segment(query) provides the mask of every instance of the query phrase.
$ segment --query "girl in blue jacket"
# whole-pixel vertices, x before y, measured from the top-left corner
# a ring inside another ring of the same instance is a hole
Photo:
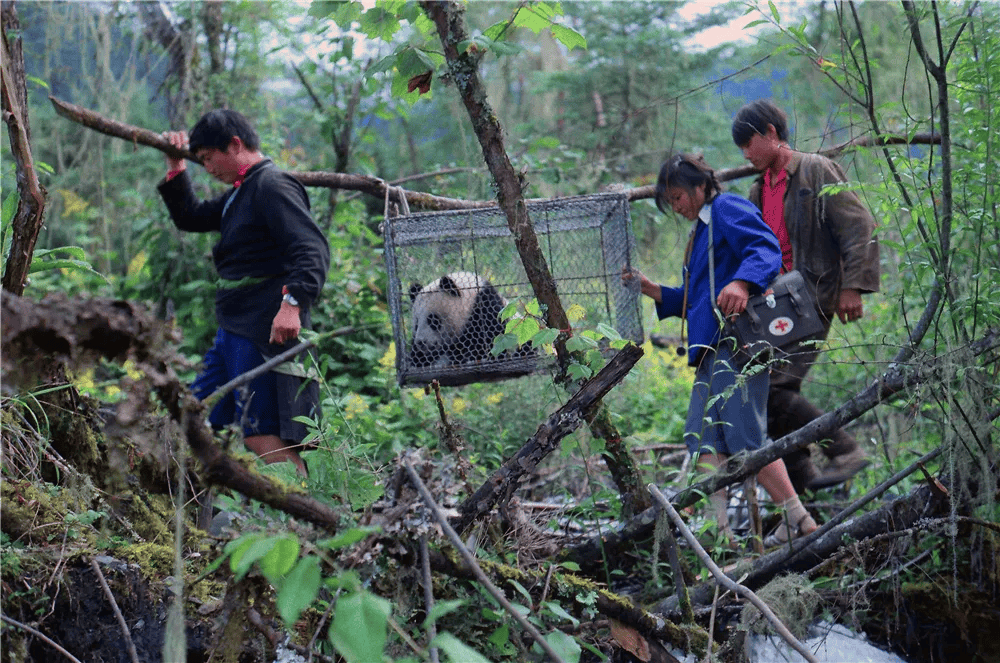
[[[674,316],[686,318],[689,340],[688,361],[697,370],[687,416],[684,439],[690,454],[698,454],[699,465],[714,471],[732,454],[759,449],[766,440],[766,408],[770,377],[766,370],[746,378],[744,387],[735,385],[739,370],[734,367],[729,344],[721,342],[721,316],[735,317],[745,309],[750,296],[762,292],[781,269],[781,255],[778,241],[753,204],[740,196],[723,192],[713,170],[699,157],[681,154],[668,159],[661,168],[656,188],[656,204],[665,214],[667,208],[693,222],[687,246],[681,288],[656,285],[636,269],[622,275],[626,281],[639,278],[643,294],[655,300],[658,319]],[[786,515],[783,524],[764,541],[767,546],[776,545],[812,532],[818,527],[801,502],[790,481],[783,461],[779,459],[761,469],[757,479]],[[722,534],[731,537],[726,514],[727,496],[723,489],[711,497]],[[709,228],[714,246],[714,293],[709,274]]]

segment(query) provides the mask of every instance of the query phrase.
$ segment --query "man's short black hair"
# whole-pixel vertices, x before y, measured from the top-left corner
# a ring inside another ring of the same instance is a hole
[[[189,149],[193,152],[203,148],[215,148],[225,152],[234,137],[239,137],[243,144],[250,150],[255,151],[259,150],[260,144],[259,136],[247,118],[237,111],[226,109],[218,109],[209,112],[202,116],[189,133]]]
[[[766,134],[768,125],[774,125],[778,138],[783,141],[788,141],[788,132],[787,115],[769,99],[760,99],[745,105],[735,114],[732,125],[732,136],[735,144],[739,147],[743,147],[748,144],[754,134]]]

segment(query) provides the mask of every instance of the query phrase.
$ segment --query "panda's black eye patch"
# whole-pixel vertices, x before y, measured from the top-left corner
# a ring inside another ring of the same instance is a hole
[[[426,320],[427,324],[433,332],[437,333],[441,331],[442,325],[442,321],[440,315],[436,313],[431,313],[433,314],[428,315]]]

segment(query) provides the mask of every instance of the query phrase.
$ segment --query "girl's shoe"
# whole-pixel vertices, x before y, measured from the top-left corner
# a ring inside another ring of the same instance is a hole
[[[764,548],[770,548],[785,545],[790,541],[809,534],[815,531],[818,527],[811,515],[807,514],[800,519],[796,525],[792,526],[786,521],[782,522],[772,533],[765,537],[764,542]]]

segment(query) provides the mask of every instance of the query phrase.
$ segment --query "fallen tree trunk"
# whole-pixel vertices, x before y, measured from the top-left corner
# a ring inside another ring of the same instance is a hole
[[[45,363],[39,359],[45,357],[74,366],[88,365],[100,357],[116,361],[131,358],[145,377],[125,387],[129,396],[118,405],[114,424],[122,438],[149,408],[149,393],[155,391],[172,418],[180,424],[190,447],[203,467],[202,476],[209,482],[231,488],[289,514],[314,523],[332,532],[337,529],[342,516],[332,508],[285,484],[255,472],[227,454],[216,441],[205,419],[203,405],[194,398],[172,370],[172,330],[140,308],[122,300],[100,299],[70,301],[64,297],[52,297],[36,301],[2,292],[0,296],[0,314],[3,320],[2,333],[4,383],[34,384],[34,371]]]
[[[569,401],[547,419],[521,449],[490,476],[473,495],[466,499],[458,508],[460,515],[452,520],[453,527],[461,533],[478,518],[486,514],[499,502],[506,502],[543,459],[557,447],[559,442],[592,416],[596,407],[600,407],[602,398],[624,378],[644,353],[641,347],[631,344],[623,349],[593,378],[583,385]]]
[[[704,653],[709,644],[708,633],[696,624],[678,624],[665,620],[635,604],[627,597],[613,593],[592,582],[565,573],[554,572],[549,575],[544,572],[518,568],[481,559],[479,565],[495,583],[502,586],[513,580],[530,591],[536,600],[559,599],[568,604],[572,605],[579,601],[579,596],[583,593],[594,592],[594,607],[602,614],[631,626],[644,636],[665,642],[680,649]],[[451,559],[439,551],[430,550],[430,566],[437,572],[457,578],[475,580],[472,569]],[[545,588],[549,594],[539,591],[539,587]]]
[[[882,534],[906,530],[922,519],[939,517],[948,514],[949,504],[948,496],[929,485],[923,485],[904,497],[896,499],[878,509],[831,527],[825,526],[789,548],[778,549],[759,558],[748,567],[741,567],[729,575],[734,578],[738,573],[740,583],[752,589],[760,588],[781,573],[803,572],[835,554],[847,541],[860,542]],[[693,605],[705,605],[711,602],[715,587],[714,581],[690,589],[689,598]],[[677,598],[672,596],[657,605],[653,611],[669,614],[675,619],[679,615]],[[914,471],[915,467],[899,473],[898,477],[885,483],[886,489],[908,473]]]
[[[775,442],[745,456],[733,456],[716,472],[687,488],[672,499],[671,503],[677,510],[694,504],[702,498],[757,473],[763,467],[794,450],[801,449],[828,436],[833,432],[898,393],[935,378],[939,363],[951,360],[945,357],[918,364],[893,363],[886,372],[864,390],[836,409],[822,415],[805,426]],[[651,536],[656,520],[656,509],[650,508],[630,519],[618,531],[600,535],[581,545],[565,550],[561,558],[588,567],[600,564],[604,557],[615,555],[631,542]],[[1000,327],[987,331],[981,339],[971,344],[972,355],[979,356],[997,349],[1000,345]]]

